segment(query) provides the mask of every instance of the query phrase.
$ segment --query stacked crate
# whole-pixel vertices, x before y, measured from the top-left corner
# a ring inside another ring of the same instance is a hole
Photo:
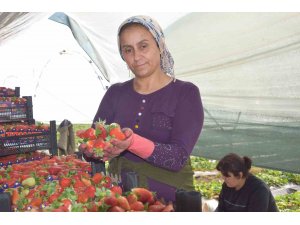
[[[49,150],[50,155],[57,155],[56,123],[56,121],[50,121],[50,126],[45,128],[39,125],[35,125],[35,121],[33,117],[33,112],[32,97],[30,96],[20,97],[20,88],[16,87],[14,90],[8,88],[0,87],[0,161],[2,156],[22,153],[33,152],[37,150]]]

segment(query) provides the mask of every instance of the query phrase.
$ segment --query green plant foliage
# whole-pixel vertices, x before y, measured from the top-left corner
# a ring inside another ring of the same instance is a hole
[[[215,170],[217,164],[216,160],[209,160],[201,157],[191,156],[191,161],[192,167],[194,171],[208,171]]]
[[[284,212],[300,212],[300,192],[296,192],[294,193],[285,195],[275,196],[275,200],[279,211]]]
[[[206,181],[195,181],[195,183],[194,183],[196,191],[199,191],[202,195],[204,197],[207,199],[217,199],[221,190],[222,185],[222,181],[220,180],[212,180],[208,182]]]
[[[275,187],[283,186],[289,183],[300,184],[300,175],[281,171],[266,169],[264,169],[255,175],[265,181],[269,186],[277,186]]]

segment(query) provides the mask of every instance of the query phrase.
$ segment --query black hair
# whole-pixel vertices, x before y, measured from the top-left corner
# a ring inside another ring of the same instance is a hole
[[[233,174],[234,176],[238,177],[241,175],[238,173],[242,172],[243,176],[241,177],[247,177],[249,174],[249,170],[251,169],[252,161],[249,157],[246,156],[242,157],[234,153],[230,153],[226,155],[218,162],[218,163],[216,167],[217,170],[221,172],[224,176],[228,177],[229,176],[229,172]]]

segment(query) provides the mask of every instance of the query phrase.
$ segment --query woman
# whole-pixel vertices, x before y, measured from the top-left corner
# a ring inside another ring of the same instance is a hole
[[[127,172],[135,172],[138,176],[139,186],[143,186],[156,193],[158,198],[162,198],[166,201],[175,201],[175,189],[193,190],[193,174],[189,158],[202,129],[204,116],[199,89],[194,84],[175,79],[173,69],[173,59],[166,46],[164,36],[161,28],[152,18],[145,16],[134,16],[124,21],[120,26],[118,32],[118,41],[120,54],[130,70],[134,74],[134,78],[123,83],[114,84],[108,89],[99,106],[93,122],[104,120],[109,124],[116,121],[122,127],[127,138],[123,141],[112,140],[113,147],[105,149],[104,159],[109,161],[109,174],[120,175],[124,183]]]
[[[268,186],[261,180],[250,173],[249,172],[252,163],[251,159],[246,156],[242,158],[236,154],[230,153],[222,158],[218,163],[216,167],[218,171],[220,171],[223,177],[224,181],[219,197],[219,203],[216,211],[229,212],[277,212],[278,210],[273,196]]]

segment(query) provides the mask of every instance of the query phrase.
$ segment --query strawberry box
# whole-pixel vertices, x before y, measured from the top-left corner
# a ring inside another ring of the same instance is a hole
[[[30,96],[26,96],[21,98],[17,97],[0,97],[0,124],[3,123],[21,121],[25,121],[30,123],[34,123],[32,105],[32,97]]]
[[[3,129],[0,136],[0,156],[4,156],[8,155],[24,153],[31,152],[38,150],[49,150],[49,153],[53,155],[57,155],[57,150],[56,127],[56,121],[50,121],[49,129],[45,129],[39,132],[33,132],[29,133],[16,131],[16,132],[9,132],[9,136],[6,131],[3,135]],[[17,135],[12,134],[14,133]]]

